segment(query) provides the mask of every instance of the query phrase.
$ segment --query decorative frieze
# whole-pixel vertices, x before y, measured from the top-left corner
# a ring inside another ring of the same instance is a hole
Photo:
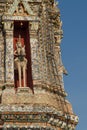
[[[26,21],[24,20],[29,21],[39,21],[39,17],[37,16],[29,16],[31,17],[26,16],[22,17],[23,16],[11,16],[7,15],[9,16],[3,16],[3,20],[6,20],[4,21],[9,20],[13,21],[16,20],[21,20]]]
[[[18,130],[54,130],[54,128],[47,126],[41,126],[37,124],[38,125],[25,126],[27,125],[22,126],[24,125],[17,125],[13,124],[15,125],[4,125],[3,130],[13,130],[11,129]]]
[[[0,109],[0,111],[2,111],[1,119],[7,122],[11,121],[12,123],[12,121],[17,122],[27,122],[38,123],[36,122],[44,123],[46,122],[48,124],[52,124],[50,125],[62,128],[68,128],[70,130],[71,126],[72,128],[72,130],[73,130],[74,126],[75,125],[76,125],[78,121],[78,117],[74,115],[71,115],[70,117],[70,115],[66,113],[67,114],[62,113],[62,111],[58,111],[52,107],[40,106],[31,106],[25,105],[25,106],[23,105],[19,106],[16,105],[12,106],[2,106]],[[4,114],[4,110],[6,111]],[[68,121],[68,125],[67,123]]]

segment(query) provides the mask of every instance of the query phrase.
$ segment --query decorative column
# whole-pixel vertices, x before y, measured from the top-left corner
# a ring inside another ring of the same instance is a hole
[[[60,44],[61,40],[60,35],[55,35],[55,40],[54,51],[55,49],[54,53],[55,51],[54,56],[56,61],[58,73],[59,81],[59,85],[61,85],[63,87],[64,86],[63,81],[63,66],[61,58],[61,51]]]
[[[0,90],[4,84],[4,43],[3,32],[1,32],[0,35]]]
[[[14,57],[13,42],[13,22],[11,21],[5,21],[4,23],[5,37],[5,51],[4,49],[5,53],[5,80],[6,86],[13,86],[14,84]]]
[[[30,32],[30,40],[31,52],[31,56],[32,68],[32,72],[33,80],[38,80],[39,76],[39,67],[38,54],[38,34],[37,36],[38,30],[38,25],[39,23],[34,21],[29,23],[29,29],[30,27],[29,31],[30,30],[29,34]]]

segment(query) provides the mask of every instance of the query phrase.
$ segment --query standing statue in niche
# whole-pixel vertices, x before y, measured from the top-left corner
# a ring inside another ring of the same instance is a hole
[[[21,37],[19,34],[19,38],[16,44],[16,49],[14,53],[15,57],[14,61],[15,69],[19,70],[18,71],[19,83],[19,87],[25,87],[26,87],[26,75],[27,63],[27,59],[24,57],[26,56],[25,51],[25,45],[22,45],[21,41]],[[22,76],[23,78],[23,86],[22,85]]]

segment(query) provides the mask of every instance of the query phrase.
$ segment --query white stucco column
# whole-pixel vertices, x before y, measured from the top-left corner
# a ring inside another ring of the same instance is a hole
[[[9,85],[12,86],[14,85],[14,55],[13,40],[13,22],[11,21],[6,21],[5,23],[4,21],[4,25],[5,37],[4,35],[5,39],[5,44],[4,42],[5,46],[5,50],[4,48],[5,56],[5,83],[8,87]]]

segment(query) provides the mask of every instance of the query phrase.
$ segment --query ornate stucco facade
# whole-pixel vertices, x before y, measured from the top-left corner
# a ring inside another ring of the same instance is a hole
[[[64,89],[63,74],[67,74],[66,70],[62,63],[60,43],[63,36],[62,26],[62,22],[60,19],[60,11],[55,1],[53,0],[0,0],[0,128],[4,130],[10,129],[14,129],[21,130],[19,129],[36,130],[74,130],[78,122],[78,117],[73,113],[72,106],[66,98],[67,95]],[[22,47],[21,49],[25,48],[25,54],[19,54],[15,55],[15,51],[18,49],[16,45],[18,41],[19,35],[21,39],[20,43]],[[15,68],[15,59],[18,59],[18,66],[17,71]],[[25,70],[23,65],[24,57],[27,61]],[[20,86],[24,84],[26,79],[26,86]],[[22,76],[20,76],[20,71],[21,73]],[[25,78],[24,80],[23,75]]]

